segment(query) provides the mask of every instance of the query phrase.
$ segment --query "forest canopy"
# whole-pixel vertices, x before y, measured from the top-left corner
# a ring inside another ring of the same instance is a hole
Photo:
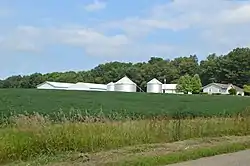
[[[74,83],[79,82],[85,82],[102,83],[106,84],[112,81],[116,81],[126,75],[134,81],[139,86],[143,89],[146,89],[146,84],[150,79],[156,78],[162,82],[165,78],[167,83],[178,83],[180,76],[191,75],[189,76],[199,75],[202,85],[205,85],[212,82],[221,83],[231,83],[243,88],[245,86],[250,85],[250,48],[236,48],[225,55],[209,54],[205,60],[199,61],[196,55],[192,55],[184,57],[178,57],[171,60],[158,57],[151,57],[148,62],[132,63],[117,62],[117,61],[101,64],[90,70],[86,71],[82,71],[54,72],[45,74],[37,73],[22,76],[20,75],[11,76],[4,80],[0,80],[0,88],[34,88],[39,84],[45,81],[66,82],[70,82]]]

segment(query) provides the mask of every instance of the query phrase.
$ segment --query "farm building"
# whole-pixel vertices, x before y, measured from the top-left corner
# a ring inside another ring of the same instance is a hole
[[[174,94],[178,92],[176,90],[177,84],[163,84],[162,89],[163,89],[163,93],[174,93]]]
[[[107,91],[114,91],[115,89],[114,88],[115,84],[112,82],[111,82],[107,84]]]
[[[177,88],[176,90],[177,84],[163,84],[158,80],[155,78],[153,79],[147,83],[147,93],[162,93],[177,94],[182,94],[184,93],[177,92]]]
[[[236,94],[239,95],[245,96],[244,95],[244,90],[232,84],[225,84],[215,83],[211,83],[203,87],[202,88],[203,92],[210,94],[220,93],[221,94],[229,94],[229,90],[233,88],[236,90]]]
[[[38,85],[37,84],[37,89],[60,89],[65,90],[69,87],[75,84],[71,83],[69,83],[55,82],[45,81],[47,82],[42,83]]]
[[[87,83],[79,82],[67,88],[67,90],[76,90],[91,91],[107,91],[107,85],[103,84]]]
[[[37,89],[44,89],[65,90],[77,90],[94,91],[107,91],[107,85],[103,84],[87,83],[85,83],[79,82],[75,84],[73,83],[69,83],[55,82],[51,82],[47,81],[41,84],[37,85]]]
[[[158,80],[155,78],[153,79],[147,83],[147,93],[162,93],[163,89],[162,88],[163,84]]]
[[[117,81],[114,85],[114,91],[123,92],[136,92],[137,88],[137,85],[131,80],[126,76]]]

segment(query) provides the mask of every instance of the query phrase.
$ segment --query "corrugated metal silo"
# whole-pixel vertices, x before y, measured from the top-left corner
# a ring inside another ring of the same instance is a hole
[[[137,85],[126,76],[124,77],[115,83],[114,89],[115,91],[124,92],[136,92],[137,86]]]
[[[162,86],[163,84],[155,78],[153,79],[147,83],[147,93],[162,93]]]
[[[107,91],[114,91],[115,89],[115,84],[112,82],[111,82],[107,84]]]

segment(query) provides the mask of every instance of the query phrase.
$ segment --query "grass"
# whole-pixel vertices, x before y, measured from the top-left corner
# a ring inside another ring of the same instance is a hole
[[[228,136],[230,137],[203,138],[193,139],[169,143],[146,144],[121,148],[114,150],[105,151],[84,155],[80,153],[64,153],[51,156],[42,155],[37,157],[37,158],[26,162],[18,161],[11,163],[6,164],[5,166],[23,166],[27,165],[34,166],[40,165],[55,166],[64,166],[75,165],[88,166],[92,165],[99,166],[110,166],[115,165],[119,166],[134,165],[164,165],[169,164],[211,156],[239,151],[245,149],[250,148],[250,142],[249,140],[250,136]]]
[[[230,136],[235,135],[242,136],[250,134],[250,116],[229,118],[202,118],[178,120],[164,119],[141,120],[113,121],[94,122],[90,121],[80,122],[75,122],[65,121],[60,123],[52,121],[46,117],[41,116],[38,114],[35,116],[15,116],[10,118],[10,124],[0,127],[0,164],[13,161],[20,160],[25,161],[41,155],[52,155],[69,152],[94,153],[128,146],[132,146],[145,144],[173,142],[193,138],[211,137]]]
[[[93,154],[104,151],[131,146],[160,143],[169,143],[188,139],[210,137],[237,136],[243,136],[250,135],[250,116],[248,113],[250,104],[250,98],[237,96],[183,95],[152,94],[136,93],[96,92],[62,91],[11,89],[0,89],[0,112],[2,116],[0,118],[0,164],[16,161],[26,161],[35,159],[42,156],[57,156],[57,154],[70,153],[84,153]],[[137,153],[143,149],[131,149],[131,153]]]
[[[214,146],[204,147],[199,147],[194,149],[188,150],[182,150],[177,152],[173,152],[165,155],[155,156],[144,156],[126,160],[115,162],[106,163],[105,165],[108,166],[139,166],[137,165],[144,166],[152,166],[172,164],[181,162],[186,161],[198,159],[204,157],[208,157],[217,155],[222,154],[231,153],[243,150],[249,149],[250,147],[250,142],[248,139],[248,141],[232,143],[226,143]]]
[[[159,94],[137,93],[102,92],[71,91],[24,89],[0,89],[0,112],[2,117],[1,119],[7,118],[13,114],[23,114],[26,112],[29,114],[35,112],[45,115],[57,117],[56,112],[61,112],[68,117],[73,117],[76,115],[71,112],[77,112],[84,116],[97,116],[101,113],[103,115],[108,116],[119,115],[114,117],[119,117],[123,118],[130,117],[139,118],[137,117],[149,118],[159,116],[172,116],[179,112],[186,114],[197,116],[210,116],[233,115],[250,108],[250,97],[231,96],[190,95],[181,95]]]

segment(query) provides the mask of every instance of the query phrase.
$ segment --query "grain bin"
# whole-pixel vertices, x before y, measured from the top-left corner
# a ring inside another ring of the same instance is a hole
[[[114,86],[116,85],[112,82],[111,82],[107,84],[107,91],[114,91]]]
[[[116,91],[123,92],[136,92],[137,87],[135,83],[132,81],[126,76],[116,82],[114,86],[114,90]]]
[[[155,78],[153,79],[147,83],[147,93],[162,93],[162,83]]]

